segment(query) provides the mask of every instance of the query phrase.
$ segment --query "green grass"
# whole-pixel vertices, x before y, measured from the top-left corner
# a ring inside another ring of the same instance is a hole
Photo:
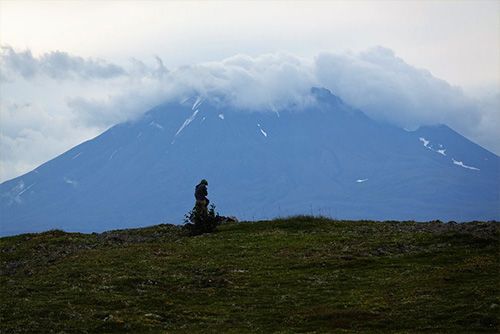
[[[339,221],[309,217],[293,218],[222,225],[216,233],[190,237],[178,226],[166,225],[88,235],[57,231],[0,238],[2,259],[0,333],[499,333],[499,233],[498,222],[456,224],[400,222]]]

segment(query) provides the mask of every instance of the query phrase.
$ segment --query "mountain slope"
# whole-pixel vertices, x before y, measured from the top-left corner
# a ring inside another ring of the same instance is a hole
[[[410,132],[374,122],[361,112],[350,107],[326,90],[313,88],[311,93],[316,102],[304,110],[248,112],[219,107],[199,98],[186,99],[180,103],[166,104],[153,109],[134,121],[116,125],[101,135],[72,149],[29,173],[1,184],[2,200],[1,204],[2,234],[40,231],[52,228],[86,232],[145,225],[161,222],[182,223],[183,215],[192,208],[194,187],[203,177],[209,181],[209,196],[223,215],[235,215],[244,220],[295,214],[319,214],[343,219],[410,220],[455,220],[459,221],[499,219],[499,157],[472,143],[446,126],[429,127]]]

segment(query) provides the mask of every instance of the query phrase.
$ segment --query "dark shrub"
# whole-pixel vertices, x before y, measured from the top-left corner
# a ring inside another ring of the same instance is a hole
[[[185,222],[184,228],[192,235],[199,235],[205,233],[210,233],[214,231],[220,224],[222,220],[218,213],[215,212],[215,206],[212,204],[209,209],[199,206],[195,206],[189,213],[185,215],[184,224]]]

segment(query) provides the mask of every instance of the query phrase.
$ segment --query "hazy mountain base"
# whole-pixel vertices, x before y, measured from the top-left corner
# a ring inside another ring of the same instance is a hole
[[[458,224],[401,222],[337,221],[306,216],[269,221],[221,225],[217,233],[188,237],[179,226],[159,225],[141,229],[113,231],[100,234],[71,234],[56,230],[38,234],[28,234],[0,239],[2,259],[0,333],[314,333],[499,333],[499,222]]]

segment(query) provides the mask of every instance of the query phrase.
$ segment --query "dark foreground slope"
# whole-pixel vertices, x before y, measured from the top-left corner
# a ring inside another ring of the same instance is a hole
[[[340,333],[499,333],[499,223],[467,223],[463,224],[336,221],[306,217],[297,217],[283,220],[225,225],[216,233],[194,237],[185,236],[179,226],[161,225],[140,229],[115,231],[98,234],[71,234],[59,231],[22,235],[0,239],[2,259],[0,333]]]

